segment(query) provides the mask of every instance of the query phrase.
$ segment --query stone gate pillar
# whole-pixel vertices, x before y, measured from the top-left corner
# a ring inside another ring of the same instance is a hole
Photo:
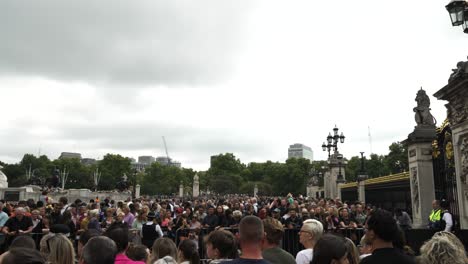
[[[340,183],[336,180],[338,180],[338,176],[341,172],[343,182],[344,184],[345,176],[345,161],[343,160],[343,156],[340,154],[334,154],[332,155],[331,155],[328,162],[329,166],[329,171],[327,172],[328,176],[328,191],[329,195],[328,197],[333,199],[341,197],[341,191],[338,185]]]
[[[453,70],[447,85],[433,95],[438,99],[449,101],[446,105],[447,111],[447,116],[452,130],[452,134],[454,157],[456,178],[460,219],[460,225],[461,229],[468,229],[468,62],[458,62],[457,69]]]
[[[428,218],[432,209],[432,202],[435,198],[434,178],[433,169],[431,144],[433,139],[433,137],[419,135],[419,137],[408,140],[408,151],[410,175],[410,182],[412,202],[413,226],[415,228],[426,228],[428,225]],[[431,131],[435,136],[435,129]]]
[[[183,197],[184,195],[184,187],[182,181],[179,186],[179,197]]]
[[[331,198],[330,181],[330,172],[328,171],[327,170],[324,174],[324,198]]]
[[[365,204],[366,200],[365,202],[365,181],[363,180],[357,182],[358,198],[359,201]]]
[[[432,158],[432,142],[436,136],[435,120],[430,113],[430,101],[424,90],[418,90],[416,99],[417,105],[413,110],[415,113],[415,120],[417,124],[413,132],[409,135],[407,140],[408,146],[408,154],[410,174],[410,182],[412,203],[413,225],[414,228],[428,228],[428,218],[432,209],[432,202],[435,198],[434,178]]]

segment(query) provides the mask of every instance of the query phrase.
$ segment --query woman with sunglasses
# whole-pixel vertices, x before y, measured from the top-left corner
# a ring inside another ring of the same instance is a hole
[[[313,257],[313,249],[318,240],[320,239],[323,233],[323,227],[322,223],[314,219],[307,219],[303,224],[299,232],[299,242],[303,245],[305,249],[297,253],[296,258],[296,264],[309,264]]]

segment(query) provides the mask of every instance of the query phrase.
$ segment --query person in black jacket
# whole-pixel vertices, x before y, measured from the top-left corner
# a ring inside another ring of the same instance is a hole
[[[371,242],[374,249],[372,254],[361,261],[361,264],[390,264],[394,263],[405,264],[414,264],[415,262],[414,258],[404,254],[402,250],[394,247],[393,241],[396,241],[399,230],[397,223],[390,212],[379,209],[372,212],[366,226],[368,230],[365,237]]]
[[[203,219],[202,226],[206,228],[214,229],[217,226],[218,222],[218,216],[214,214],[215,210],[213,206],[210,206],[208,209],[208,215]]]
[[[163,233],[161,228],[157,222],[158,221],[154,221],[155,217],[155,213],[153,212],[149,212],[147,216],[147,220],[148,220],[146,223],[142,225],[142,244],[146,246],[150,249],[151,249],[154,242],[157,238],[163,237]]]

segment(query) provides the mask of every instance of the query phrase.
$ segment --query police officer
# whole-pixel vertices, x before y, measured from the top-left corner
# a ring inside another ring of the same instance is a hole
[[[440,206],[440,202],[439,200],[435,200],[432,202],[432,206],[433,210],[432,210],[430,215],[429,216],[429,229],[438,230],[438,231],[446,229],[445,228],[445,226],[442,226],[441,219],[442,221],[442,214],[443,214],[442,210]]]

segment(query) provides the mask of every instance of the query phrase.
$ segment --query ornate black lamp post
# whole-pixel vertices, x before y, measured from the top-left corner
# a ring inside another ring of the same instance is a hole
[[[458,26],[463,25],[463,27],[464,33],[468,33],[468,4],[466,0],[452,0],[446,7],[447,11],[449,12],[452,24],[452,26]]]
[[[364,152],[360,152],[361,156],[361,166],[359,174],[357,177],[357,182],[359,182],[363,181],[367,179],[367,176],[365,172],[364,165]]]
[[[328,149],[328,157],[332,156],[331,155],[330,153],[332,149],[336,155],[337,151],[338,153],[338,143],[344,143],[345,137],[342,131],[340,135],[338,135],[338,133],[339,129],[338,129],[335,124],[335,128],[333,130],[333,137],[331,133],[327,136],[327,144],[323,143],[322,146],[323,151],[327,151]]]

